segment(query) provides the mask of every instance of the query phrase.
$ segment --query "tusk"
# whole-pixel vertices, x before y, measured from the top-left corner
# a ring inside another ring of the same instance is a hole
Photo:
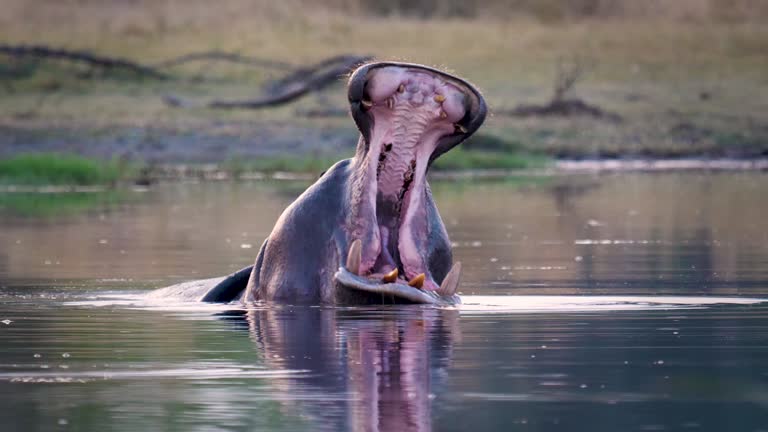
[[[390,110],[394,108],[394,98],[390,97],[391,98],[387,98],[386,102],[387,106]]]
[[[463,127],[465,126],[459,124],[455,124],[454,127],[455,127],[455,131],[461,133],[466,133],[467,131],[466,127]]]
[[[382,281],[386,283],[391,283],[396,281],[399,273],[397,268],[395,268],[395,269],[388,273],[384,275]]]
[[[362,102],[361,102],[364,108],[368,109],[372,107],[373,106],[373,102],[368,100],[362,100]]]
[[[361,255],[362,251],[361,246],[361,242],[358,238],[352,242],[349,250],[346,265],[347,270],[355,275],[359,275],[360,271],[361,259],[362,259]]]
[[[424,273],[421,273],[410,280],[408,283],[409,286],[421,289],[424,283],[426,277]]]
[[[451,269],[444,279],[436,293],[444,297],[452,296],[456,293],[459,283],[460,276],[461,270],[461,262],[457,262],[453,264]]]
[[[405,90],[405,88],[403,84],[400,84],[397,90],[398,93],[403,93]]]

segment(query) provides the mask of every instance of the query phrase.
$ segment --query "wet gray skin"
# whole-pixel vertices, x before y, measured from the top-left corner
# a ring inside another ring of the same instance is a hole
[[[337,163],[326,172],[285,210],[261,248],[254,264],[227,277],[187,283],[162,290],[152,295],[181,295],[207,302],[260,301],[295,304],[380,304],[409,303],[451,305],[460,302],[457,292],[461,268],[460,263],[453,263],[450,242],[426,181],[426,173],[434,160],[472,135],[483,122],[487,109],[481,94],[468,82],[438,70],[415,64],[385,62],[362,65],[351,76],[347,85],[351,113],[361,134],[354,157]]]

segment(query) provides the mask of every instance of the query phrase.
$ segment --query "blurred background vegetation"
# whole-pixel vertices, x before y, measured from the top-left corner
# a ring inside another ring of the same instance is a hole
[[[545,158],[765,157],[768,147],[768,2],[757,0],[434,0],[379,2],[372,0],[286,0],[279,2],[260,0],[0,0],[0,43],[8,45],[42,45],[126,59],[154,67],[181,55],[212,51],[231,53],[271,62],[271,66],[205,60],[161,67],[170,78],[159,79],[118,69],[99,69],[82,63],[0,54],[0,157],[7,158],[24,153],[69,153],[91,158],[152,166],[180,163],[236,165],[238,170],[256,169],[305,170],[315,162],[349,155],[358,138],[351,120],[343,115],[345,96],[342,78],[333,86],[281,107],[257,110],[216,110],[192,104],[190,108],[172,108],[163,102],[163,95],[176,95],[191,101],[258,98],[273,81],[296,69],[342,53],[416,62],[447,69],[473,82],[483,90],[493,112],[481,134],[462,151],[476,156],[445,158],[444,169],[506,167],[516,168],[540,165]],[[520,115],[520,108],[545,106],[552,101],[556,81],[577,70],[579,75],[565,97],[599,110],[602,116],[579,111]]]

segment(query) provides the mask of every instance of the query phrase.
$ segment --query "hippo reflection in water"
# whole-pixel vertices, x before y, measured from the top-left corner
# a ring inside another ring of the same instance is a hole
[[[453,263],[450,242],[432,197],[425,175],[434,160],[466,139],[480,127],[486,115],[486,105],[479,91],[466,81],[432,68],[413,64],[385,62],[363,65],[353,72],[348,82],[348,97],[352,116],[361,134],[354,157],[337,163],[326,172],[285,210],[261,248],[254,264],[227,277],[186,283],[165,289],[154,295],[181,295],[207,302],[260,301],[296,304],[355,304],[416,303],[446,305],[459,303],[457,290],[461,268],[460,263]]]
[[[247,330],[260,355],[260,364],[271,370],[304,371],[268,380],[270,398],[278,401],[284,412],[303,419],[323,430],[384,431],[428,431],[433,429],[432,404],[444,392],[447,367],[451,367],[453,346],[461,337],[458,323],[459,311],[448,309],[393,310],[383,315],[380,311],[368,310],[351,311],[337,308],[299,308],[252,308],[248,310],[235,310],[219,315],[238,329]],[[238,404],[235,400],[241,393],[229,393],[233,404]]]

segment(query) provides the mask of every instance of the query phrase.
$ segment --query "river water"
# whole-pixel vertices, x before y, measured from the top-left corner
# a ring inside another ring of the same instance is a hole
[[[190,279],[222,275],[250,264],[280,212],[307,184],[284,182],[162,184],[151,189],[76,196],[0,194],[0,431],[274,430],[455,431],[768,431],[768,302],[768,174],[754,172],[532,176],[489,181],[434,181],[433,192],[464,270],[460,289],[465,304],[458,308],[442,309],[416,306],[360,308],[238,307],[149,301],[143,297],[147,290]]]

